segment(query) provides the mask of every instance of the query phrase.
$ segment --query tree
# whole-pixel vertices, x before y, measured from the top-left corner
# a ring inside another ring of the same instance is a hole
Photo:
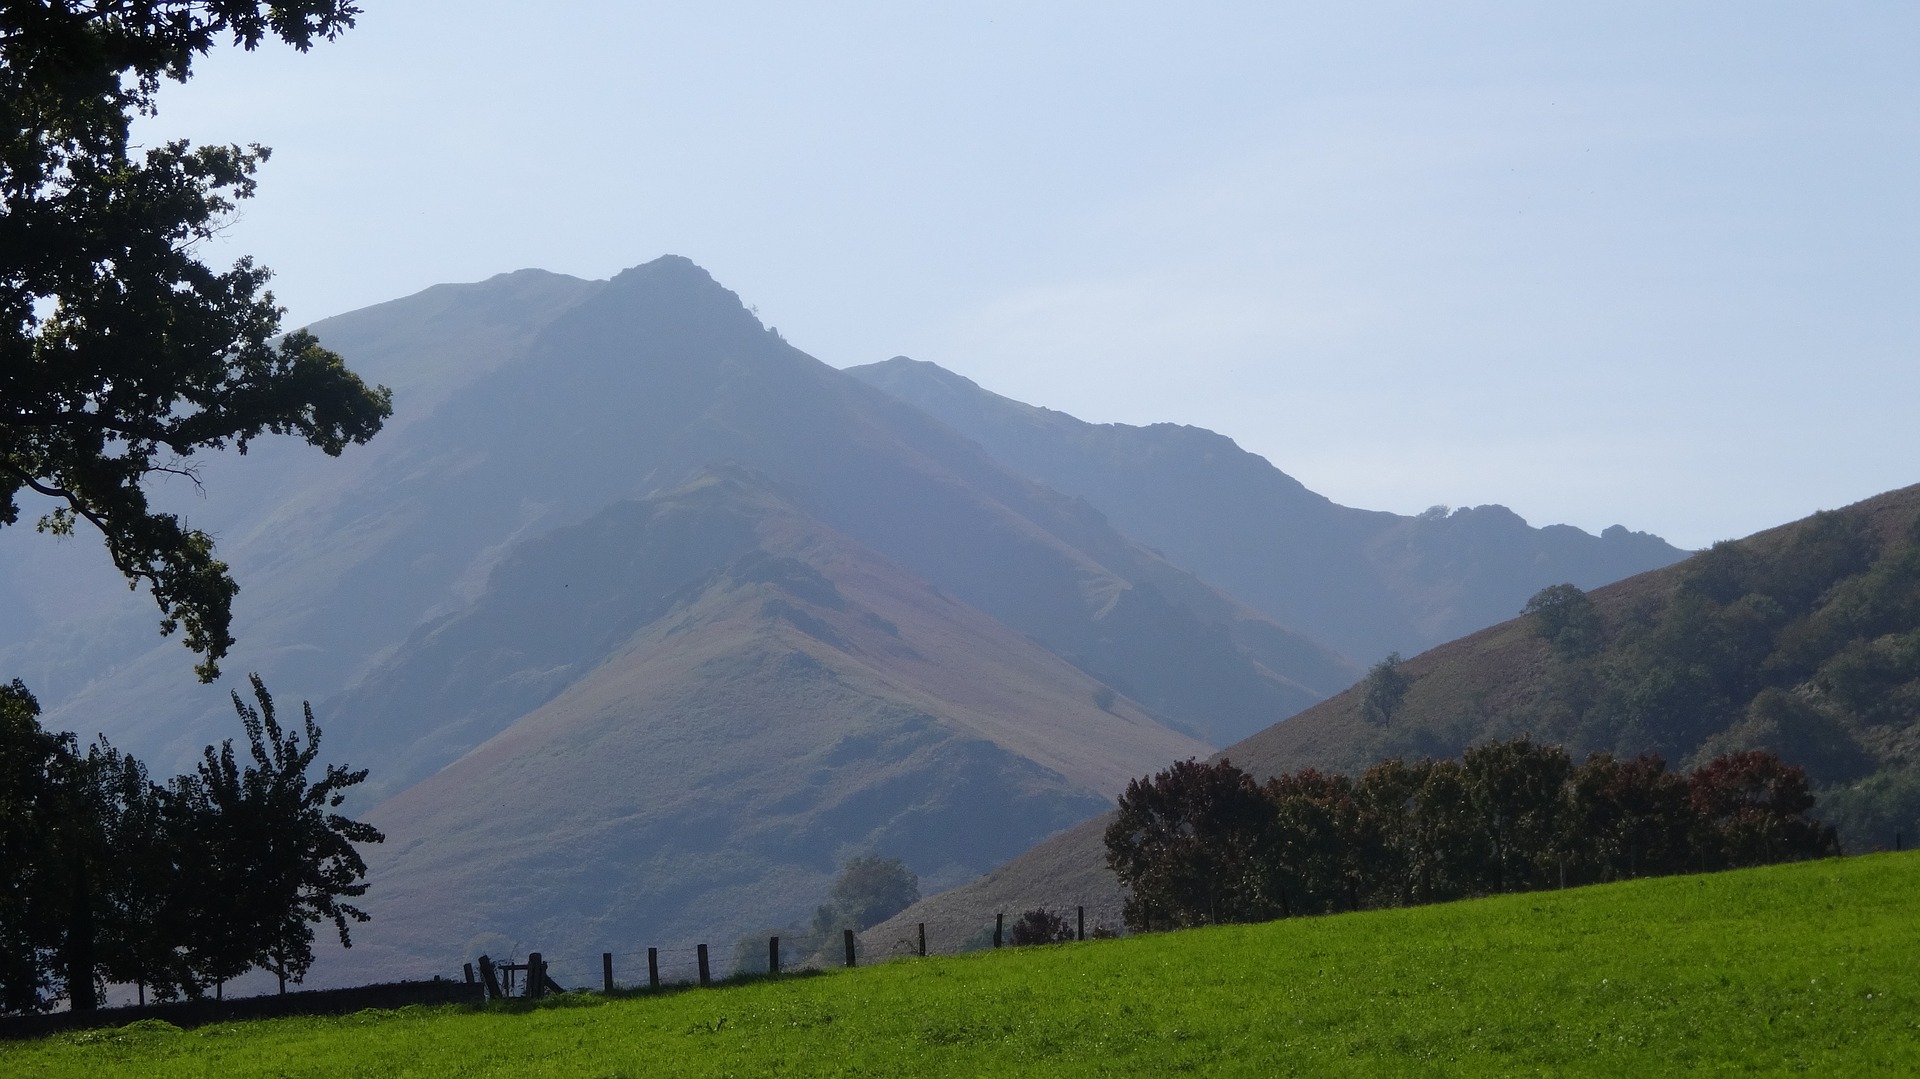
[[[46,897],[56,871],[52,836],[63,811],[54,778],[63,758],[72,756],[71,739],[49,734],[38,725],[39,703],[19,680],[0,687],[0,1012],[38,1011],[51,1006],[56,1000],[53,958],[59,947],[57,923]]]
[[[1568,788],[1567,844],[1578,871],[1588,878],[1601,881],[1682,872],[1692,859],[1692,838],[1696,823],[1685,778],[1668,772],[1661,756],[1649,752],[1624,761],[1606,753],[1593,753],[1573,775]]]
[[[187,913],[180,894],[179,842],[172,833],[165,791],[152,782],[142,762],[113,748],[103,738],[89,750],[88,762],[100,831],[99,848],[104,856],[96,876],[96,962],[106,981],[137,986],[141,1004],[151,989],[159,1000],[175,999],[192,980],[182,949]]]
[[[159,473],[194,476],[193,455],[231,445],[242,453],[261,434],[294,434],[331,455],[372,437],[392,411],[389,391],[367,386],[305,330],[278,337],[282,312],[265,286],[270,273],[244,257],[222,273],[196,259],[194,247],[216,234],[238,201],[251,196],[265,147],[192,147],[178,140],[135,154],[129,140],[132,117],[153,114],[161,81],[185,82],[195,60],[224,38],[249,50],[274,37],[303,50],[350,27],[359,9],[345,0],[119,0],[113,4],[22,0],[0,4],[0,526],[18,523],[23,492],[52,500],[38,529],[68,535],[82,519],[100,531],[113,562],[135,588],[144,582],[161,610],[163,635],[184,627],[184,644],[205,657],[195,670],[210,682],[229,646],[234,583],[208,535],[149,505],[145,482]]]
[[[1365,721],[1376,726],[1387,726],[1403,701],[1411,682],[1399,669],[1402,659],[1395,651],[1372,666],[1363,680],[1362,716]]]
[[[1522,612],[1531,621],[1535,634],[1546,641],[1555,655],[1563,659],[1575,659],[1589,656],[1598,651],[1604,642],[1604,627],[1595,605],[1585,592],[1568,582],[1543,588],[1529,599]]]
[[[900,859],[869,855],[849,860],[830,890],[828,907],[857,930],[864,930],[898,913],[919,899],[918,878]]]
[[[1562,747],[1535,744],[1525,736],[1507,741],[1489,743],[1467,749],[1462,758],[1471,798],[1488,844],[1486,889],[1493,892],[1526,890],[1543,885],[1547,864],[1562,854],[1564,788],[1574,768]]]
[[[1362,873],[1357,858],[1364,846],[1359,840],[1361,811],[1352,781],[1345,776],[1305,769],[1293,774],[1274,777],[1261,789],[1273,811],[1272,831],[1261,855],[1268,874],[1266,890],[1279,905],[1281,916],[1325,912],[1342,904],[1357,909]]]
[[[1011,943],[1015,946],[1024,946],[1070,942],[1076,940],[1077,932],[1075,924],[1071,923],[1061,914],[1042,908],[1035,908],[1024,911],[1011,928]]]
[[[1840,851],[1833,829],[1806,816],[1816,802],[1803,769],[1785,763],[1771,752],[1754,750],[1718,757],[1696,770],[1687,781],[1692,804],[1707,833],[1697,841],[1703,853],[1715,866],[1738,867],[1837,855]]]
[[[1123,911],[1128,927],[1142,931],[1158,925],[1186,926],[1260,920],[1275,909],[1263,886],[1261,852],[1272,831],[1272,809],[1249,775],[1226,760],[1204,764],[1189,758],[1149,778],[1131,780],[1104,835],[1109,865],[1129,894]]]
[[[196,775],[179,781],[175,796],[184,829],[195,849],[184,860],[198,871],[189,884],[204,931],[192,945],[199,973],[217,984],[257,964],[277,973],[283,994],[289,979],[298,984],[312,963],[313,925],[332,921],[342,947],[352,947],[348,922],[366,922],[370,916],[344,900],[364,895],[366,866],[354,844],[383,842],[379,830],[333,811],[343,803],[345,790],[363,781],[368,773],[328,764],[316,782],[308,774],[316,761],[322,733],[304,701],[304,733],[282,730],[270,694],[257,674],[250,677],[257,708],[233,692],[232,701],[248,736],[251,764],[239,765],[230,738],[217,751],[207,746]]]

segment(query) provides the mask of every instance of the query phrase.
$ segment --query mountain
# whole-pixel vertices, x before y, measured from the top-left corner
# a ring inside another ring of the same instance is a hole
[[[248,456],[258,473],[188,504],[218,535],[241,583],[230,672],[258,671],[281,700],[314,699],[326,759],[374,771],[352,808],[385,828],[358,972],[445,967],[476,933],[539,940],[550,950],[657,934],[747,930],[803,913],[820,900],[838,858],[873,850],[905,856],[932,886],[966,879],[1108,804],[1130,775],[1237,738],[1347,686],[1359,672],[1337,653],[1233,600],[1118,531],[1091,507],[1011,471],[943,423],[792,348],[691,261],[669,256],[597,283],[529,272],[428,293],[323,323],[318,330],[397,391],[395,426],[330,469],[296,456]],[[50,725],[104,733],[166,775],[236,728],[220,687],[194,686],[179,645],[152,636],[150,614],[123,599],[61,619],[59,606],[0,655],[43,695]]]
[[[1678,561],[1686,554],[1654,536],[1613,526],[1597,537],[1565,524],[1535,529],[1505,507],[1494,505],[1409,516],[1341,507],[1213,431],[1167,423],[1151,425],[1095,424],[999,396],[935,364],[898,357],[847,372],[943,420],[1016,470],[1064,493],[1084,498],[1122,530],[1275,619],[1367,664],[1393,651],[1411,654],[1510,617],[1540,588],[1565,581],[1589,588]]]
[[[1577,761],[1590,752],[1659,753],[1673,766],[1687,770],[1723,753],[1766,748],[1807,769],[1819,799],[1814,812],[1836,826],[1850,850],[1890,847],[1920,835],[1920,485],[1713,547],[1689,560],[1585,593],[1564,594],[1543,613],[1512,619],[1416,656],[1399,666],[1410,687],[1384,728],[1363,719],[1364,686],[1357,686],[1219,753],[1260,778],[1308,767],[1355,775],[1385,757],[1457,756],[1472,743],[1521,735],[1567,747]],[[919,920],[971,926],[1038,904],[1117,906],[1119,887],[1104,867],[1103,816],[1053,838],[976,882],[926,900],[869,933],[880,940]]]
[[[286,439],[260,438],[245,455],[211,454],[193,464],[200,484],[164,483],[153,492],[154,504],[213,534],[242,587],[234,608],[239,642],[226,671],[260,670],[281,695],[330,696],[359,673],[367,658],[405,633],[424,613],[396,595],[344,609],[322,610],[333,584],[360,571],[364,553],[352,538],[388,513],[366,494],[396,456],[387,450],[456,393],[524,352],[533,333],[605,284],[529,269],[473,284],[435,286],[420,293],[312,324],[325,343],[345,353],[365,380],[392,387],[400,404],[376,445],[351,448],[337,460]],[[26,681],[49,708],[48,721],[88,734],[102,729],[161,768],[187,767],[207,741],[233,734],[226,687],[199,687],[188,674],[182,647],[154,634],[158,614],[146,592],[130,592],[91,537],[52,543],[28,529],[0,529],[0,597],[11,617],[0,620],[0,670]]]
[[[443,692],[460,701],[501,697],[515,720],[452,763],[369,813],[389,838],[370,858],[379,918],[356,932],[355,972],[386,974],[443,966],[474,940],[506,939],[556,955],[713,942],[803,919],[821,899],[843,857],[872,849],[906,856],[931,887],[966,879],[1107,806],[1132,774],[1156,762],[1207,751],[1039,646],[808,516],[757,475],[728,467],[654,499],[616,503],[588,520],[527,543],[497,567],[487,590],[469,609],[419,632],[349,699],[356,704],[386,698],[395,717]],[[455,707],[448,725],[400,743],[363,727],[360,757],[404,769],[425,744],[465,744],[476,723]],[[586,657],[556,696],[525,684],[523,672],[559,657]]]
[[[396,428],[317,475],[249,454],[260,475],[233,489],[253,501],[231,508],[211,468],[203,519],[213,521],[243,589],[236,604],[237,650],[227,670],[259,670],[278,693],[328,700],[367,676],[423,622],[460,610],[480,593],[491,569],[517,543],[587,517],[612,501],[670,489],[716,462],[738,462],[782,485],[813,515],[1044,645],[1123,694],[1215,745],[1230,741],[1349,685],[1358,672],[1338,654],[1227,597],[1118,532],[1092,508],[1011,472],[947,426],[805,355],[762,326],[731,293],[686,259],[668,256],[599,283],[531,273],[438,290],[322,323],[316,328],[396,389]],[[153,637],[151,616],[125,597],[96,617],[42,621],[0,657],[43,696],[52,723],[107,733],[166,768],[231,727],[220,690],[191,685],[178,646]]]

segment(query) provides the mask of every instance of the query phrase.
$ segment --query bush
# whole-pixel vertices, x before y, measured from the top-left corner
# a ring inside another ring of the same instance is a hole
[[[1070,942],[1076,939],[1077,931],[1075,925],[1063,916],[1043,908],[1026,910],[1014,924],[1011,931],[1011,943],[1016,946],[1023,946]]]

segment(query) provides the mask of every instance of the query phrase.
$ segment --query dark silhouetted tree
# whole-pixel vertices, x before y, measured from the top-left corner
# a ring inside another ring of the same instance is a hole
[[[1361,807],[1350,779],[1309,769],[1273,778],[1261,789],[1272,810],[1271,830],[1260,850],[1266,873],[1265,891],[1279,906],[1281,915],[1318,913],[1342,907],[1358,908],[1365,869],[1358,860],[1363,848],[1357,841],[1361,825]]]
[[[1271,916],[1277,909],[1264,890],[1261,853],[1271,831],[1272,808],[1248,774],[1224,760],[1209,764],[1187,759],[1149,778],[1131,780],[1104,835],[1109,865],[1129,892],[1123,912],[1128,926],[1137,930],[1257,920]]]
[[[1473,808],[1486,841],[1485,873],[1477,888],[1493,892],[1529,890],[1547,884],[1549,867],[1563,854],[1564,788],[1574,768],[1563,748],[1537,744],[1525,737],[1468,748],[1463,757],[1463,767]]]
[[[61,941],[59,911],[53,898],[60,890],[55,839],[58,819],[69,810],[57,786],[57,776],[72,755],[72,740],[44,731],[38,721],[39,703],[19,680],[0,686],[0,1009],[9,1012],[38,1011],[52,1006],[58,998],[54,968]]]
[[[1783,762],[1774,753],[1755,750],[1718,757],[1695,771],[1688,779],[1690,800],[1705,832],[1696,842],[1704,861],[1711,867],[1742,867],[1836,855],[1840,851],[1833,829],[1806,816],[1816,803],[1803,769]]]
[[[1692,862],[1693,840],[1696,824],[1686,779],[1668,771],[1658,754],[1646,753],[1624,761],[1606,753],[1594,753],[1576,770],[1569,783],[1564,842],[1575,880],[1603,881],[1684,872]]]
[[[194,61],[224,39],[249,49],[275,37],[303,50],[350,27],[358,8],[344,0],[120,0],[111,4],[28,0],[0,5],[0,526],[18,522],[23,492],[51,500],[39,528],[65,535],[82,519],[100,530],[115,565],[133,584],[145,583],[161,610],[163,634],[184,627],[186,645],[206,657],[196,670],[210,681],[231,644],[230,611],[236,587],[207,534],[150,507],[144,483],[156,473],[192,473],[191,456],[269,434],[294,434],[331,455],[378,432],[391,407],[387,390],[368,387],[304,330],[279,339],[281,311],[265,288],[269,272],[244,258],[222,273],[200,262],[194,252],[254,190],[254,173],[266,149],[163,143],[136,153],[129,139],[133,116],[154,113],[161,82],[187,80]]]
[[[135,985],[142,1004],[151,990],[158,999],[169,1000],[178,996],[193,978],[180,943],[185,939],[187,910],[181,899],[178,837],[172,834],[165,792],[151,781],[144,764],[101,740],[89,752],[89,763],[101,832],[99,845],[104,855],[96,881],[98,900],[95,917],[98,967],[107,982]]]
[[[1011,928],[1011,943],[1015,946],[1023,946],[1070,942],[1076,939],[1077,927],[1062,915],[1043,908],[1036,908],[1024,911]]]
[[[248,736],[250,764],[239,764],[231,740],[205,750],[197,774],[178,783],[174,794],[189,847],[186,857],[201,930],[191,947],[200,976],[220,983],[257,964],[277,973],[282,993],[288,981],[301,982],[312,961],[313,925],[332,922],[342,947],[351,947],[349,922],[366,922],[369,916],[345,900],[365,894],[366,865],[354,844],[383,842],[384,836],[371,826],[336,813],[346,790],[364,780],[368,772],[327,764],[318,779],[309,775],[316,762],[322,732],[304,703],[304,733],[281,728],[271,696],[257,674],[250,677],[257,708],[234,693],[231,698]]]

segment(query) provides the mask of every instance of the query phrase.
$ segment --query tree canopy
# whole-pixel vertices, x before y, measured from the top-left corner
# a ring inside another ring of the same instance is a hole
[[[144,582],[162,611],[162,633],[184,628],[184,644],[205,656],[196,671],[210,681],[231,644],[231,603],[237,587],[207,534],[150,505],[145,483],[158,474],[194,475],[194,454],[231,446],[241,452],[261,434],[293,434],[333,456],[376,433],[392,410],[389,391],[368,386],[305,330],[280,336],[282,312],[265,286],[270,272],[244,257],[222,272],[199,261],[194,252],[253,191],[266,147],[200,146],[177,140],[136,152],[129,139],[134,116],[153,115],[162,81],[185,82],[196,59],[224,39],[249,50],[274,37],[303,51],[350,28],[359,8],[345,0],[120,0],[111,4],[51,0],[0,2],[0,527],[19,522],[22,494],[46,499],[39,530],[69,535],[81,520],[100,531],[113,562],[135,588]]]
[[[1125,922],[1138,930],[1406,905],[1684,871],[1758,865],[1839,853],[1834,831],[1809,817],[1814,801],[1803,770],[1757,750],[1716,758],[1689,775],[1670,774],[1657,754],[1623,761],[1602,753],[1575,767],[1564,750],[1523,737],[1473,746],[1459,759],[1385,760],[1355,779],[1308,770],[1273,777],[1263,787],[1228,761],[1178,763],[1156,775],[1131,782],[1105,834],[1108,863],[1127,890]]]
[[[258,965],[298,983],[312,964],[313,925],[332,921],[343,946],[349,946],[348,921],[365,922],[367,915],[346,901],[365,894],[366,866],[355,844],[382,842],[380,831],[338,813],[345,792],[368,773],[318,761],[320,730],[307,708],[303,732],[283,730],[264,684],[252,677],[256,706],[232,696],[248,741],[249,764],[237,761],[232,741],[206,748],[198,771],[157,786],[140,763],[102,741],[83,754],[71,735],[45,732],[38,724],[38,703],[19,681],[0,688],[0,896],[0,1013],[44,1010],[64,998],[75,1011],[97,1007],[99,982],[132,983],[162,999],[195,996]]]

